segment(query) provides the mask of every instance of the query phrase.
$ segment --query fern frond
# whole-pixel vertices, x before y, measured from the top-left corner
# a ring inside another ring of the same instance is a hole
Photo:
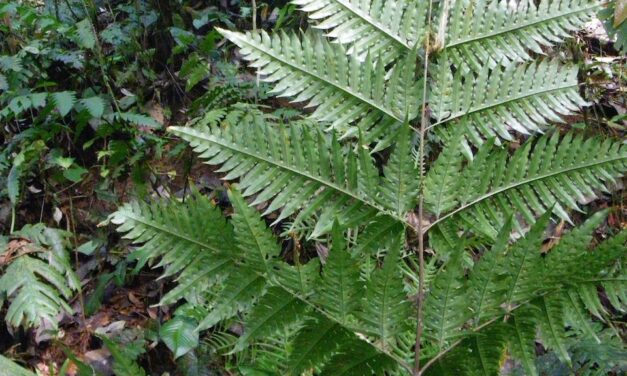
[[[321,315],[315,315],[305,322],[303,328],[300,329],[293,343],[293,350],[290,355],[288,367],[292,374],[299,375],[305,371],[321,365],[325,363],[331,355],[336,353],[340,346],[347,342],[351,339],[351,334],[336,323],[328,319]]]
[[[260,296],[264,293],[266,286],[266,280],[252,270],[248,273],[231,273],[224,282],[221,292],[215,300],[214,305],[208,315],[202,319],[198,325],[197,330],[205,330],[211,328],[221,321],[232,317],[240,312],[248,310]]]
[[[517,311],[508,322],[507,327],[507,335],[509,338],[509,348],[513,356],[521,362],[527,374],[531,376],[537,375],[537,371],[535,363],[535,350],[536,324],[534,320],[535,309],[526,307]]]
[[[321,374],[334,376],[353,375],[379,375],[394,374],[399,365],[391,358],[377,351],[365,342],[357,340],[351,342],[341,349],[339,353],[329,360],[329,361],[322,370]]]
[[[612,183],[627,170],[627,147],[611,140],[587,139],[567,133],[560,142],[559,134],[555,133],[551,136],[543,136],[537,142],[529,141],[521,147],[510,157],[505,151],[496,149],[489,144],[482,147],[474,160],[462,170],[459,185],[466,188],[460,191],[456,200],[446,202],[444,206],[451,207],[458,205],[458,208],[441,217],[436,223],[454,217],[479,232],[494,238],[505,219],[518,212],[527,223],[534,223],[537,216],[541,215],[551,208],[558,217],[570,222],[566,209],[578,209],[577,200],[583,201],[588,197],[595,197],[595,191],[607,191],[606,183]]]
[[[354,53],[363,58],[369,53],[380,57],[384,62],[388,62],[399,55],[412,49],[416,44],[420,44],[425,36],[427,25],[427,19],[428,3],[414,0],[407,1],[403,0],[382,1],[378,0],[357,1],[351,0],[293,0],[292,3],[300,7],[300,10],[306,12],[311,20],[316,21],[315,27],[327,31],[326,35],[339,43],[349,45],[349,53]]]
[[[0,294],[9,297],[10,302],[5,319],[10,325],[17,327],[21,325],[28,327],[40,326],[42,318],[56,326],[56,316],[62,311],[71,313],[72,309],[66,302],[72,295],[72,291],[66,285],[66,281],[63,275],[49,264],[35,257],[21,256],[10,264],[0,279]]]
[[[280,247],[271,231],[266,225],[264,221],[260,218],[255,210],[249,207],[242,196],[239,191],[232,190],[228,192],[230,201],[235,211],[231,219],[234,229],[234,235],[236,243],[236,247],[239,251],[239,267],[253,270],[268,277],[273,273],[272,267],[272,263],[279,255],[280,251]]]
[[[579,96],[577,72],[577,66],[566,66],[549,59],[529,64],[513,65],[504,68],[498,67],[491,69],[486,65],[478,72],[464,72],[460,70],[453,74],[446,62],[440,62],[445,66],[436,68],[434,92],[435,96],[432,100],[433,117],[436,121],[431,127],[461,127],[465,130],[467,139],[478,146],[486,139],[495,138],[509,141],[513,140],[512,131],[523,134],[541,131],[548,122],[564,122],[563,117],[576,112],[588,103]]]
[[[240,124],[239,126],[222,129],[218,127],[203,131],[186,128],[171,127],[171,131],[185,140],[211,165],[223,165],[219,171],[227,173],[226,180],[240,178],[240,186],[245,197],[256,194],[255,204],[269,200],[270,204],[266,210],[266,214],[281,209],[276,223],[299,211],[293,226],[310,219],[317,213],[317,220],[311,236],[316,237],[331,230],[334,218],[338,217],[341,225],[349,227],[364,223],[377,214],[388,212],[373,194],[376,190],[379,179],[375,168],[366,151],[361,147],[359,159],[350,149],[346,154],[335,137],[331,142],[320,131],[293,126],[288,129],[261,124]],[[404,223],[405,218],[390,213],[391,219]]]
[[[229,191],[228,195],[235,211],[231,220],[234,230],[234,240],[237,252],[230,256],[236,260],[237,273],[231,273],[224,282],[223,290],[216,300],[213,308],[207,317],[202,320],[198,326],[199,330],[208,329],[224,319],[229,318],[240,312],[249,309],[257,299],[264,294],[268,279],[273,277],[275,273],[274,264],[279,254],[280,249],[272,233],[260,218],[255,210],[248,206],[238,191]]]
[[[112,340],[104,336],[99,336],[113,357],[113,365],[112,369],[115,374],[121,376],[146,376],[145,370],[137,364],[137,362],[126,353],[121,346]]]
[[[345,243],[344,236],[338,224],[335,222],[332,232],[333,243],[322,273],[322,282],[317,289],[318,292],[316,298],[328,313],[339,319],[342,324],[346,324],[350,320],[349,315],[353,315],[360,303],[364,290],[363,282],[360,281],[360,271],[356,261],[349,252]]]
[[[544,238],[543,233],[549,222],[551,213],[547,212],[535,223],[525,237],[514,244],[503,261],[502,274],[506,276],[504,287],[504,299],[503,303],[507,311],[514,307],[515,302],[523,301],[537,294],[541,289],[546,287],[538,284],[538,281],[543,279],[542,259],[541,258],[540,247]]]
[[[473,266],[466,288],[460,289],[455,296],[461,300],[470,294],[473,313],[478,308],[477,301],[482,303],[480,319],[475,316],[468,333],[488,331],[501,320],[505,319],[508,323],[505,337],[509,339],[510,349],[515,358],[522,362],[528,374],[536,374],[535,363],[535,348],[536,328],[540,328],[543,344],[557,353],[562,362],[570,362],[569,342],[573,336],[584,334],[584,338],[598,338],[577,296],[588,286],[600,286],[607,278],[611,265],[622,259],[627,239],[627,230],[597,246],[592,252],[587,249],[595,229],[605,218],[608,212],[602,211],[592,216],[587,222],[563,236],[558,245],[549,250],[545,256],[541,252],[541,245],[544,238],[543,233],[549,219],[548,213],[541,217],[528,233],[503,252],[502,248],[510,232],[507,226],[502,229],[496,245]],[[461,305],[447,317],[464,316],[465,306]],[[566,331],[566,323],[584,324],[574,330]],[[451,332],[459,331],[467,325],[466,320],[459,320],[457,329],[453,328]],[[431,291],[429,297],[445,297],[441,292]],[[564,260],[566,265],[553,269],[559,260]],[[455,361],[447,356],[443,363],[448,364]],[[624,290],[625,281],[618,281]],[[595,287],[592,293],[598,299]]]
[[[80,102],[88,111],[90,115],[94,118],[99,118],[103,115],[105,108],[105,102],[101,97],[97,96],[81,99]]]
[[[61,92],[56,92],[51,95],[56,108],[59,113],[62,117],[66,116],[72,109],[76,101],[76,96],[75,92],[69,91],[65,91]]]
[[[462,270],[461,259],[464,251],[463,245],[459,244],[460,249],[453,250],[453,254],[445,266],[441,269],[432,283],[429,291],[424,303],[425,308],[424,315],[424,321],[425,335],[433,341],[438,349],[443,349],[452,340],[459,338],[462,334],[460,328],[470,315],[464,296],[460,293],[464,290],[464,283],[462,279]]]
[[[389,217],[383,216],[378,216],[366,225],[359,235],[358,240],[352,249],[355,254],[375,254],[383,248],[385,244],[389,244],[395,239],[399,237],[405,230],[403,224],[397,221],[390,220]]]
[[[420,176],[418,169],[413,162],[411,157],[413,146],[408,124],[404,124],[400,129],[396,138],[396,142],[387,164],[384,167],[384,178],[380,186],[381,196],[381,204],[389,208],[396,216],[401,217],[414,208],[416,203],[419,190]]]
[[[458,128],[447,141],[442,151],[436,160],[431,166],[425,177],[424,188],[424,203],[427,210],[435,215],[439,217],[444,213],[453,209],[457,202],[458,191],[460,188],[460,181],[459,177],[463,161],[463,152],[460,146],[462,143],[463,133]]]
[[[360,62],[355,55],[348,55],[341,45],[331,43],[310,33],[304,34],[300,37],[283,33],[270,36],[263,31],[259,34],[249,32],[245,34],[218,29],[224,36],[240,47],[242,54],[252,67],[258,68],[265,81],[274,83],[275,87],[270,93],[282,97],[292,97],[294,102],[307,102],[309,107],[317,107],[310,117],[319,122],[330,124],[330,129],[335,129],[345,135],[356,135],[356,130],[349,127],[350,123],[357,123],[368,142],[383,136],[389,136],[392,130],[399,127],[408,111],[410,118],[416,117],[418,100],[414,98],[418,92],[419,85],[412,76],[415,69],[415,51],[400,61],[387,73],[383,64],[375,65],[369,54],[365,62]],[[405,79],[411,73],[411,80]],[[390,80],[385,79],[389,73]]]
[[[365,297],[363,301],[363,305],[358,317],[361,323],[360,328],[367,334],[375,336],[377,340],[382,342],[382,347],[386,349],[394,346],[396,337],[407,328],[407,321],[411,314],[411,305],[403,289],[402,272],[399,266],[401,244],[401,238],[397,237],[390,245],[383,267],[374,271],[366,285]]]
[[[570,0],[556,1],[542,0],[537,4],[531,0],[512,2],[505,0],[482,0],[478,1],[452,1],[449,14],[443,14],[447,21],[443,23],[446,27],[444,49],[458,65],[466,64],[476,71],[480,71],[485,65],[493,67],[499,64],[505,65],[532,59],[528,51],[543,55],[543,48],[561,42],[568,37],[570,32],[580,29],[588,21],[595,10],[599,9],[600,2],[595,0]]]
[[[244,335],[237,340],[236,351],[242,350],[250,342],[273,333],[289,324],[293,324],[308,317],[322,315],[350,335],[350,343],[370,349],[369,358],[385,359],[384,363],[396,365],[403,362],[386,349],[355,336],[354,319],[347,324],[325,309],[328,305],[320,303],[322,299],[312,295],[320,292],[320,288],[314,290],[313,286],[323,286],[319,273],[319,263],[312,261],[305,265],[287,265],[277,259],[279,248],[270,232],[259,218],[254,208],[248,206],[240,194],[233,191],[228,194],[236,211],[233,217],[233,228],[219,216],[219,211],[204,197],[194,197],[183,202],[173,200],[155,203],[151,206],[139,204],[126,205],[110,217],[111,221],[119,225],[118,231],[127,232],[126,237],[142,245],[136,252],[141,265],[159,256],[168,276],[177,273],[193,279],[192,273],[204,273],[204,269],[215,270],[215,264],[204,264],[203,257],[221,260],[225,257],[231,260],[225,270],[216,270],[214,279],[219,281],[220,296],[213,302],[213,309],[201,324],[203,328],[241,312],[247,313]],[[372,283],[379,291],[370,290],[376,301],[382,293],[386,296],[385,303],[394,302],[389,306],[381,306],[379,312],[389,313],[384,323],[390,328],[395,327],[397,319],[393,314],[399,312],[403,303],[392,299],[402,293],[402,281],[398,280],[400,291],[391,292],[384,289],[392,283],[388,271],[374,281],[386,280],[390,283]],[[204,228],[212,227],[194,236],[191,232],[190,220]],[[384,271],[394,268],[397,263],[391,262]],[[224,232],[221,237],[213,232],[219,228]],[[204,268],[196,268],[196,262],[203,262]],[[363,367],[370,365],[368,359],[363,359]],[[324,357],[332,356],[338,352],[332,351]],[[187,255],[180,249],[190,248]],[[176,259],[181,262],[175,263],[165,259]],[[392,330],[387,330],[387,336],[393,336]],[[353,277],[360,278],[359,273]]]
[[[72,313],[72,309],[67,302],[80,287],[80,282],[71,266],[68,253],[57,230],[46,228],[39,224],[34,226],[28,225],[14,234],[33,241],[20,248],[26,253],[16,255],[6,254],[9,265],[4,269],[0,279],[0,306],[8,300],[8,307],[5,317],[6,323],[14,327],[38,327],[44,323],[57,327],[57,317],[61,312]],[[2,253],[10,251],[2,249]]]
[[[118,226],[118,232],[126,233],[124,237],[142,245],[131,254],[130,258],[138,261],[136,268],[140,268],[151,260],[162,259],[154,267],[164,267],[162,278],[179,274],[178,280],[182,283],[177,288],[164,296],[163,304],[181,299],[191,290],[205,286],[228,273],[232,266],[232,261],[228,256],[236,252],[233,246],[233,230],[231,225],[225,221],[220,211],[206,197],[196,194],[184,202],[170,201],[156,202],[150,205],[138,202],[125,205],[110,216],[110,221]],[[204,266],[201,273],[198,269],[199,264]]]
[[[566,341],[565,325],[563,320],[564,314],[562,310],[563,303],[560,294],[552,294],[554,295],[540,297],[534,303],[538,308],[536,311],[536,318],[539,325],[543,342],[547,347],[555,351],[560,359],[569,365],[572,364],[567,348]]]
[[[252,340],[273,334],[279,329],[301,320],[303,313],[307,310],[308,306],[284,289],[280,287],[271,287],[261,298],[256,304],[246,318],[244,322],[244,333],[238,340],[235,346],[235,351],[240,351]]]
[[[484,317],[491,317],[498,314],[500,311],[499,291],[503,291],[502,282],[506,277],[501,274],[498,266],[503,263],[504,258],[512,228],[512,218],[504,225],[491,249],[483,254],[480,260],[474,266],[468,281],[468,288],[471,295],[471,299],[470,308],[473,314],[475,325],[478,325]]]

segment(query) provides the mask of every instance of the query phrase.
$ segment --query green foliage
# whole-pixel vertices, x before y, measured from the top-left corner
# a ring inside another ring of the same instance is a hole
[[[383,177],[379,178],[372,160],[364,146],[355,151],[342,147],[336,136],[329,137],[321,132],[295,124],[288,129],[280,124],[265,124],[258,119],[242,119],[238,126],[224,127],[214,126],[204,130],[200,129],[173,127],[169,129],[190,143],[203,159],[207,159],[209,164],[222,166],[220,171],[227,173],[226,179],[241,178],[240,185],[244,196],[256,195],[255,203],[271,200],[266,213],[281,209],[276,223],[301,210],[293,224],[293,228],[317,216],[311,236],[316,237],[330,231],[333,221],[337,216],[342,226],[353,226],[366,221],[379,212],[387,214],[393,220],[404,222],[404,212],[412,206],[415,199],[415,192],[410,188],[416,184],[412,179],[416,174],[409,148],[402,140],[395,149]],[[399,135],[408,135],[406,130]]]
[[[35,374],[20,366],[11,360],[1,355],[0,356],[0,366],[2,370],[8,374],[16,376],[34,376]]]
[[[537,374],[536,340],[562,363],[575,366],[577,341],[600,338],[590,314],[607,327],[608,310],[624,310],[624,249],[627,234],[624,230],[599,243],[591,235],[604,222],[608,212],[599,212],[577,227],[568,211],[590,212],[582,204],[608,188],[627,170],[627,151],[621,142],[561,131],[554,126],[587,104],[579,95],[576,68],[553,59],[533,61],[535,56],[579,28],[599,5],[596,1],[439,1],[431,12],[424,1],[295,1],[324,36],[312,29],[299,34],[217,30],[236,45],[261,79],[273,85],[272,94],[314,107],[307,120],[279,118],[250,106],[212,110],[186,127],[169,127],[227,180],[239,182],[228,190],[234,212],[227,222],[209,199],[197,194],[184,200],[127,204],[110,218],[138,248],[131,257],[141,266],[156,259],[165,276],[178,276],[179,283],[161,303],[183,299],[208,308],[197,329],[242,327],[237,336],[223,336],[225,345],[242,364],[237,369],[244,373],[351,375],[413,373],[414,354],[423,359],[424,374],[489,375],[498,373],[501,359],[510,354],[531,375]],[[419,296],[416,236],[422,253],[426,239],[435,253],[427,256],[425,296]],[[257,211],[285,228],[292,246],[284,249]],[[570,228],[546,245],[552,219],[562,220]],[[516,145],[514,137],[548,129],[547,134]],[[411,304],[416,300],[425,303],[419,323]],[[584,362],[593,369],[605,359],[591,354]],[[415,354],[415,332],[423,328],[420,354]],[[599,300],[598,287],[606,291],[607,301]],[[429,135],[434,130],[440,145]]]
[[[58,323],[57,316],[63,312],[72,314],[72,310],[67,302],[80,287],[80,283],[72,268],[67,247],[68,233],[46,227],[42,224],[32,225],[28,225],[13,235],[18,238],[26,239],[24,244],[20,244],[20,240],[15,240],[9,243],[5,241],[2,248],[3,271],[0,280],[0,303],[8,302],[8,307],[5,319],[10,326],[38,327],[45,323],[56,329]]]
[[[435,212],[457,207],[441,217],[440,221],[447,219],[464,222],[464,226],[468,226],[491,237],[496,237],[497,229],[514,213],[520,214],[527,223],[533,223],[537,217],[551,208],[561,219],[571,222],[566,209],[580,210],[577,202],[596,196],[595,191],[607,191],[607,183],[612,183],[626,171],[627,150],[621,143],[592,138],[586,139],[568,132],[561,140],[557,132],[551,135],[528,141],[511,155],[489,143],[483,146],[472,161],[462,168],[460,159],[461,151],[454,152],[448,151],[443,154],[444,160],[435,164],[435,168],[427,174],[426,196],[429,202],[438,203]],[[451,170],[455,171],[456,179],[439,179],[443,168],[448,168],[447,174],[452,175]],[[451,148],[459,148],[455,143],[447,146]]]
[[[175,318],[165,323],[160,329],[159,336],[172,352],[175,358],[179,358],[198,346],[199,341],[198,334],[195,330],[197,324],[192,320],[185,317],[175,317]]]
[[[442,34],[444,49],[449,53],[456,64],[467,65],[477,72],[487,65],[492,67],[498,64],[507,65],[532,59],[532,53],[543,54],[542,47],[559,43],[573,31],[577,30],[589,19],[592,12],[599,9],[600,2],[593,0],[569,0],[557,2],[524,0],[511,5],[507,0],[498,0],[494,1],[480,1],[476,3],[464,1],[441,2],[440,14],[445,19],[440,25],[446,28],[437,31]]]
[[[110,339],[104,336],[99,337],[110,352],[113,359],[113,365],[112,369],[115,374],[121,376],[146,376],[146,371],[136,363],[134,358],[127,349],[122,348],[121,345]]]

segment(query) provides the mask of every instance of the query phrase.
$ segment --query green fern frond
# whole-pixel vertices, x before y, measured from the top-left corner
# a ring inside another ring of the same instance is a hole
[[[385,258],[383,267],[374,271],[366,285],[365,297],[362,308],[358,315],[361,324],[360,328],[367,334],[375,336],[385,350],[395,345],[395,338],[407,328],[407,320],[411,315],[411,305],[406,294],[403,289],[402,272],[399,267],[400,251],[402,245],[400,236],[389,245],[388,253]]]
[[[375,168],[367,152],[360,147],[361,159],[350,150],[346,152],[334,137],[331,142],[320,131],[293,126],[288,129],[261,124],[242,124],[222,129],[217,127],[203,131],[187,128],[171,127],[171,131],[188,142],[208,164],[222,165],[219,171],[227,173],[225,180],[240,178],[239,185],[245,197],[256,195],[255,204],[270,200],[265,214],[281,209],[276,223],[299,211],[292,226],[294,227],[317,214],[317,220],[311,236],[316,237],[331,230],[334,218],[339,217],[341,226],[350,227],[364,223],[379,213],[388,213],[375,195],[379,179]],[[391,214],[389,219],[404,223],[405,217]]]
[[[76,24],[76,34],[78,43],[81,47],[89,49],[93,49],[95,47],[97,38],[94,32],[94,29],[90,19],[86,18]]]
[[[6,322],[13,327],[38,327],[44,323],[56,328],[58,323],[57,316],[63,312],[70,314],[74,312],[67,302],[80,287],[80,282],[71,266],[69,256],[62,239],[57,230],[46,228],[42,224],[31,226],[26,226],[14,234],[33,241],[21,247],[22,254],[6,253],[8,265],[0,277],[0,306],[8,300],[8,307],[5,317]],[[8,248],[2,252],[8,252]]]
[[[445,61],[441,62],[434,77],[436,87],[434,89],[435,98],[432,102],[433,117],[436,122],[431,127],[462,127],[466,133],[466,138],[474,144],[480,145],[483,141],[494,137],[509,141],[513,140],[512,131],[523,134],[528,134],[542,130],[548,122],[564,122],[563,117],[577,112],[580,107],[588,104],[579,95],[577,74],[578,70],[576,66],[566,66],[549,59],[528,64],[512,65],[505,68],[498,67],[491,69],[486,65],[477,73],[458,70],[454,75]]]
[[[573,0],[555,1],[543,0],[538,3],[531,0],[523,0],[515,3],[505,0],[489,0],[471,1],[455,0],[451,2],[440,2],[451,6],[447,9],[443,9],[445,32],[439,31],[445,35],[444,49],[458,65],[468,64],[474,71],[479,71],[486,65],[492,68],[499,64],[506,65],[531,59],[529,51],[539,54],[544,54],[543,48],[561,42],[568,37],[570,32],[580,29],[600,6],[600,2],[595,0]]]
[[[514,244],[506,256],[502,268],[502,274],[506,276],[503,286],[504,297],[503,304],[506,310],[510,310],[515,306],[515,302],[523,301],[536,294],[547,286],[538,285],[538,281],[542,279],[543,268],[540,250],[541,245],[544,238],[543,233],[549,222],[551,213],[547,212],[535,223],[525,237]]]
[[[117,112],[111,114],[111,118],[116,120],[120,120],[131,124],[153,128],[161,128],[162,124],[158,123],[156,120],[149,116],[137,113],[127,112]]]
[[[526,236],[513,244],[505,251],[501,250],[510,232],[507,226],[500,232],[498,243],[474,265],[469,275],[468,286],[460,289],[454,296],[460,299],[471,296],[470,307],[474,313],[466,318],[474,318],[474,322],[469,328],[465,319],[458,320],[456,328],[451,328],[450,333],[459,333],[465,326],[468,333],[488,331],[501,320],[507,321],[506,336],[513,356],[523,364],[528,374],[535,374],[535,348],[536,328],[540,329],[543,344],[556,352],[559,358],[566,363],[570,362],[569,342],[571,337],[582,335],[593,340],[597,338],[595,329],[591,325],[583,306],[584,299],[577,299],[587,285],[593,287],[591,294],[598,300],[596,288],[608,279],[608,271],[613,264],[622,259],[627,239],[627,230],[599,245],[592,251],[588,250],[593,231],[605,218],[608,212],[604,211],[592,216],[586,223],[564,235],[559,244],[548,250],[548,254],[542,255],[541,248],[543,233],[549,219],[548,213],[541,217]],[[447,318],[450,323],[453,317],[464,317],[466,307],[462,304],[447,316],[441,311],[432,316],[428,305],[424,316],[429,318],[427,325],[434,317]],[[426,301],[432,304],[445,301],[447,289],[438,288],[437,279]],[[552,270],[557,261],[563,259],[567,265]],[[579,328],[567,330],[566,323],[577,323]],[[446,357],[443,364],[455,364],[454,359]],[[479,320],[474,315],[481,302],[481,312]],[[616,284],[621,283],[624,290],[625,281],[616,280]],[[447,351],[446,345],[442,351]]]
[[[456,200],[446,202],[445,207],[459,206],[454,210],[440,217],[436,224],[446,219],[453,217],[479,232],[494,238],[505,219],[518,212],[527,223],[534,223],[537,216],[541,215],[551,208],[558,217],[570,222],[566,209],[579,210],[577,201],[583,201],[588,197],[596,197],[595,191],[607,191],[606,183],[614,183],[616,178],[622,175],[627,168],[627,148],[619,143],[608,140],[586,139],[568,134],[560,140],[557,132],[550,136],[543,136],[537,142],[529,141],[522,146],[510,157],[504,150],[495,149],[490,143],[481,148],[475,159],[462,170],[459,180],[459,194]]]
[[[293,350],[290,355],[288,369],[295,375],[301,375],[304,371],[320,366],[326,362],[331,355],[336,353],[340,346],[351,340],[351,334],[336,323],[328,319],[321,315],[316,315],[307,320],[299,331],[293,342]]]
[[[202,320],[198,326],[199,330],[207,329],[222,321],[250,308],[260,296],[265,293],[268,278],[275,278],[275,263],[280,251],[279,247],[273,235],[254,209],[249,207],[239,192],[235,191],[229,191],[229,198],[235,211],[232,217],[231,223],[234,228],[234,242],[236,250],[230,257],[234,259],[238,271],[230,274],[226,279],[221,293],[217,298],[209,315]]]
[[[343,348],[341,348],[339,353],[329,360],[322,370],[321,374],[334,376],[353,375],[380,375],[393,374],[398,368],[398,364],[391,358],[375,350],[374,348],[363,341],[356,340],[349,343]]]
[[[333,242],[322,273],[322,282],[317,290],[316,298],[320,303],[330,314],[339,319],[342,324],[346,324],[350,319],[350,315],[353,315],[360,303],[360,300],[364,292],[364,286],[360,279],[360,270],[355,259],[349,252],[345,243],[344,236],[339,226],[339,224],[335,223],[332,232]]]
[[[521,362],[528,375],[537,375],[537,371],[535,363],[535,350],[536,324],[534,319],[535,309],[526,307],[516,311],[507,324],[507,335],[509,338],[509,348],[513,356]]]
[[[103,115],[105,108],[105,103],[102,98],[98,96],[86,98],[80,100],[80,102],[87,110],[91,116],[95,118],[99,118]]]
[[[446,145],[425,176],[424,189],[424,198],[425,208],[437,217],[455,208],[459,194],[460,182],[459,176],[462,169],[464,152],[461,147],[464,132],[460,129],[455,130],[451,137],[447,140]]]
[[[503,280],[507,277],[501,274],[498,266],[503,263],[505,256],[512,228],[512,218],[505,223],[491,249],[483,254],[480,260],[475,264],[469,278],[468,284],[468,288],[471,295],[469,307],[474,317],[474,322],[477,326],[484,317],[492,317],[499,314],[501,307],[499,307],[500,301],[498,298],[500,296],[499,291],[503,290],[502,286]]]
[[[239,191],[232,190],[228,192],[230,201],[235,211],[231,218],[231,222],[235,230],[234,235],[236,247],[239,251],[238,267],[243,268],[250,269],[256,272],[269,277],[273,274],[272,264],[279,255],[280,251],[280,247],[271,231],[253,208],[249,207],[242,196]]]
[[[590,317],[583,304],[574,290],[570,289],[563,293],[562,300],[564,303],[563,309],[566,322],[570,324],[569,326],[575,330],[581,331],[587,337],[594,339],[597,343],[601,343],[601,341],[598,337],[595,330],[592,325]]]
[[[415,52],[409,54],[407,58],[400,60],[390,71],[386,71],[383,64],[375,64],[369,54],[365,62],[360,62],[356,55],[348,55],[341,45],[333,44],[311,33],[304,34],[300,37],[283,33],[270,36],[263,31],[259,34],[249,32],[245,34],[218,29],[224,36],[239,46],[245,59],[250,62],[251,67],[258,68],[265,81],[274,83],[275,87],[271,93],[281,97],[292,97],[294,102],[307,102],[309,107],[317,107],[310,117],[317,121],[330,124],[330,129],[335,129],[345,135],[356,135],[357,130],[348,126],[355,122],[360,130],[367,131],[364,135],[368,141],[389,137],[393,130],[399,127],[408,112],[411,118],[417,116],[419,100],[415,99],[420,86],[413,76],[415,69]],[[411,75],[411,79],[407,80],[407,75]]]
[[[420,181],[418,168],[413,162],[411,156],[412,155],[413,143],[408,124],[404,124],[400,129],[396,138],[396,142],[387,164],[384,167],[384,178],[380,186],[381,196],[381,205],[388,207],[398,217],[402,217],[415,207],[419,190],[419,185]]]
[[[21,256],[10,264],[0,280],[0,294],[7,296],[11,301],[5,319],[8,323],[16,327],[22,325],[29,327],[40,325],[42,318],[56,326],[56,317],[62,310],[71,314],[72,310],[66,302],[72,295],[72,291],[66,285],[66,281],[62,274],[46,262],[34,257]]]
[[[443,349],[452,340],[458,339],[462,334],[460,328],[470,315],[465,298],[461,292],[465,290],[462,278],[462,270],[461,260],[463,252],[463,244],[458,244],[459,249],[453,250],[453,255],[443,268],[441,269],[432,283],[429,291],[424,303],[425,308],[424,315],[424,321],[425,335],[429,337],[435,344],[438,349]]]
[[[539,325],[543,342],[547,347],[555,351],[559,358],[569,365],[573,364],[568,353],[566,342],[566,336],[564,320],[564,313],[562,309],[563,305],[560,294],[552,294],[554,295],[540,297],[533,303],[539,308],[535,311],[537,316],[536,319]]]
[[[112,369],[116,376],[146,376],[145,370],[137,364],[137,363],[133,358],[129,356],[119,344],[104,336],[99,336],[113,357],[113,365]]]
[[[401,54],[410,50],[422,42],[427,30],[427,22],[428,2],[395,0],[390,1],[372,0],[362,1],[340,0],[293,0],[292,3],[298,6],[301,11],[306,12],[310,20],[315,21],[315,27],[327,31],[326,36],[339,43],[350,45],[349,53],[365,57],[368,53],[380,56],[383,61],[387,62]]]
[[[76,101],[76,93],[69,91],[64,91],[62,92],[56,92],[51,94],[55,107],[59,113],[62,117],[66,116],[72,109]]]
[[[208,315],[198,324],[197,330],[205,330],[214,326],[223,320],[233,317],[240,312],[248,310],[260,296],[264,293],[266,286],[266,281],[263,277],[251,270],[249,273],[231,273],[223,283],[220,294],[216,298],[212,308]]]
[[[280,329],[299,321],[302,317],[308,306],[284,289],[280,287],[271,287],[260,299],[253,308],[244,321],[244,334],[239,338],[234,351],[240,351],[252,340],[271,335]]]
[[[401,222],[395,221],[386,216],[378,216],[367,224],[359,235],[356,243],[353,248],[353,252],[360,255],[375,254],[381,250],[385,244],[389,244],[395,239],[399,237],[406,230]]]
[[[228,273],[233,265],[229,256],[235,252],[233,245],[233,230],[231,225],[225,221],[220,211],[206,197],[196,194],[184,202],[170,201],[157,202],[150,205],[139,202],[127,204],[111,215],[109,220],[118,226],[118,232],[126,233],[124,237],[142,245],[131,254],[131,259],[138,261],[137,270],[151,260],[161,259],[154,267],[164,267],[162,278],[179,274],[178,279],[181,283],[177,288],[164,296],[163,304],[184,298],[186,294],[195,289],[204,287]],[[204,267],[201,272],[197,269],[200,262]]]

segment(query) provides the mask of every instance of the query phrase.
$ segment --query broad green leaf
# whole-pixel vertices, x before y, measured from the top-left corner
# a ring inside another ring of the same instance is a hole
[[[174,354],[174,358],[178,358],[186,354],[196,348],[199,344],[199,336],[196,330],[196,324],[194,320],[184,317],[175,317],[164,324],[159,331],[159,335],[162,340]]]

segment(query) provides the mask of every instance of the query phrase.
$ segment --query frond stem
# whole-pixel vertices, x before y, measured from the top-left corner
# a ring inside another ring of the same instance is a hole
[[[427,38],[425,42],[425,51],[423,73],[423,83],[422,104],[420,124],[419,155],[418,153],[419,165],[419,194],[418,217],[418,247],[419,269],[419,288],[417,300],[417,318],[413,375],[420,376],[422,372],[420,366],[421,344],[423,332],[423,322],[424,316],[423,309],[424,303],[425,285],[424,234],[423,228],[424,216],[424,198],[425,150],[425,134],[427,129],[429,118],[426,107],[427,103],[427,89],[431,32],[431,27],[432,9],[433,1],[429,0],[427,34]]]

